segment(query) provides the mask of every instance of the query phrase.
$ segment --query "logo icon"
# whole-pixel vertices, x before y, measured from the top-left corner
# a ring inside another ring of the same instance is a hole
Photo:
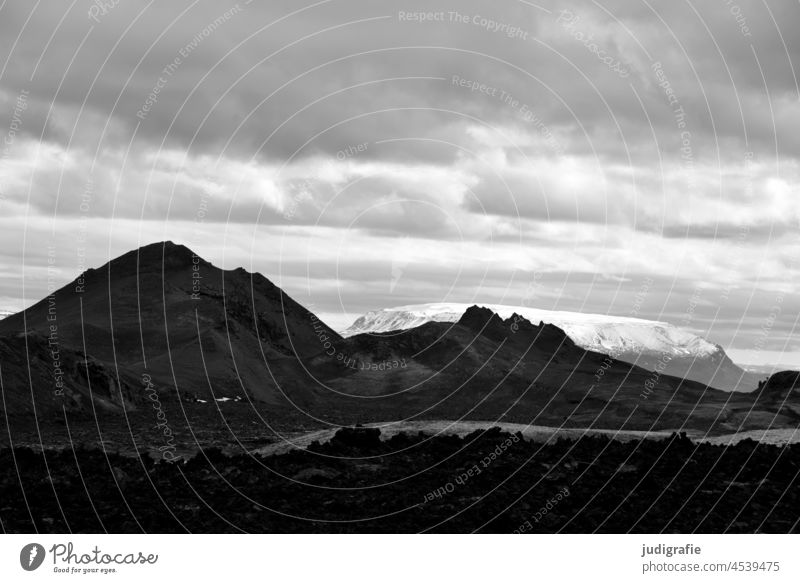
[[[20,553],[20,563],[23,569],[27,571],[33,571],[40,567],[44,560],[46,553],[44,547],[37,543],[30,543],[23,547]]]

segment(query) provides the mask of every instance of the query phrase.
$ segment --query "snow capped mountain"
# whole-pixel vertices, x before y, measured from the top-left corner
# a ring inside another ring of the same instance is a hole
[[[707,357],[722,351],[720,347],[690,332],[667,323],[627,317],[555,311],[524,307],[486,304],[477,304],[495,311],[504,320],[516,314],[536,324],[540,322],[552,324],[564,330],[575,343],[586,349],[615,356],[633,352],[667,354],[673,357]],[[376,333],[413,328],[430,321],[443,322],[457,322],[471,304],[462,303],[436,303],[403,306],[369,312],[359,318],[343,332],[344,337],[363,333]]]
[[[694,380],[724,391],[753,391],[762,376],[744,371],[729,359],[723,348],[689,331],[665,322],[607,315],[554,311],[526,307],[484,304],[477,304],[490,309],[506,320],[516,314],[535,324],[542,322],[558,326],[578,345],[588,350],[599,352],[662,374]],[[341,333],[345,337],[365,333],[379,333],[413,328],[428,322],[457,322],[472,304],[460,303],[434,303],[402,306],[367,312]]]

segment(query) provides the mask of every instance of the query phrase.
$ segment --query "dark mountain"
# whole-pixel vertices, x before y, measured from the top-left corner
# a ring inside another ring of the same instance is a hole
[[[302,377],[299,360],[322,350],[319,332],[338,340],[339,336],[263,276],[238,269],[224,272],[180,245],[168,242],[149,245],[115,259],[100,268],[87,270],[78,279],[21,313],[0,321],[0,334],[6,394],[16,413],[24,401],[31,408],[31,394],[36,395],[40,409],[53,405],[80,408],[92,399],[105,407],[134,407],[144,399],[145,377],[159,392],[175,394],[189,400],[243,397],[269,403],[285,402],[284,393],[305,400],[309,392],[295,380]],[[25,379],[30,368],[30,383]]]
[[[385,420],[409,416],[452,419],[499,420],[560,426],[647,430],[684,428],[696,430],[734,431],[751,426],[760,410],[753,410],[752,396],[722,392],[692,381],[653,372],[577,346],[560,328],[549,324],[536,325],[516,315],[504,320],[487,308],[474,306],[466,311],[457,323],[430,322],[406,331],[352,336],[338,345],[336,356],[318,355],[314,360],[317,365],[335,358],[343,370],[324,379],[334,392],[361,397],[363,408],[383,409]],[[780,417],[779,422],[791,423],[789,417]]]
[[[609,315],[576,313],[544,310],[522,306],[493,305],[481,304],[502,317],[523,317],[532,321],[544,321],[562,328],[576,344],[588,350],[602,353],[649,370],[694,381],[725,391],[753,392],[764,376],[743,370],[730,360],[724,349],[691,332],[663,322]],[[367,312],[342,333],[347,337],[365,333],[396,332],[416,327],[428,322],[457,322],[470,305],[450,302],[406,305]]]

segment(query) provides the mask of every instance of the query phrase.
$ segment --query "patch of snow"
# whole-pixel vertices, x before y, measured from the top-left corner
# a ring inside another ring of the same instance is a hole
[[[240,396],[236,396],[235,398],[226,397],[216,398],[215,401],[218,402],[238,402],[242,400]]]

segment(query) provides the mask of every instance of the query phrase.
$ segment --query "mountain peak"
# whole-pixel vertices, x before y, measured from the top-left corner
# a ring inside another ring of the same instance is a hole
[[[140,272],[144,270],[167,270],[184,267],[194,264],[201,265],[210,265],[186,246],[168,240],[160,242],[151,243],[129,252],[113,260],[109,264],[114,268],[134,269],[138,268]]]
[[[152,243],[141,247],[137,250],[140,256],[159,256],[172,259],[179,258],[184,260],[199,257],[190,249],[182,244],[175,243],[170,240],[160,242]]]
[[[494,312],[490,309],[484,306],[472,305],[465,311],[461,319],[461,320],[477,318],[487,320],[493,316]]]
[[[473,305],[466,310],[457,323],[473,329],[478,330],[491,326],[502,325],[502,320],[495,312],[488,308],[483,306]]]

